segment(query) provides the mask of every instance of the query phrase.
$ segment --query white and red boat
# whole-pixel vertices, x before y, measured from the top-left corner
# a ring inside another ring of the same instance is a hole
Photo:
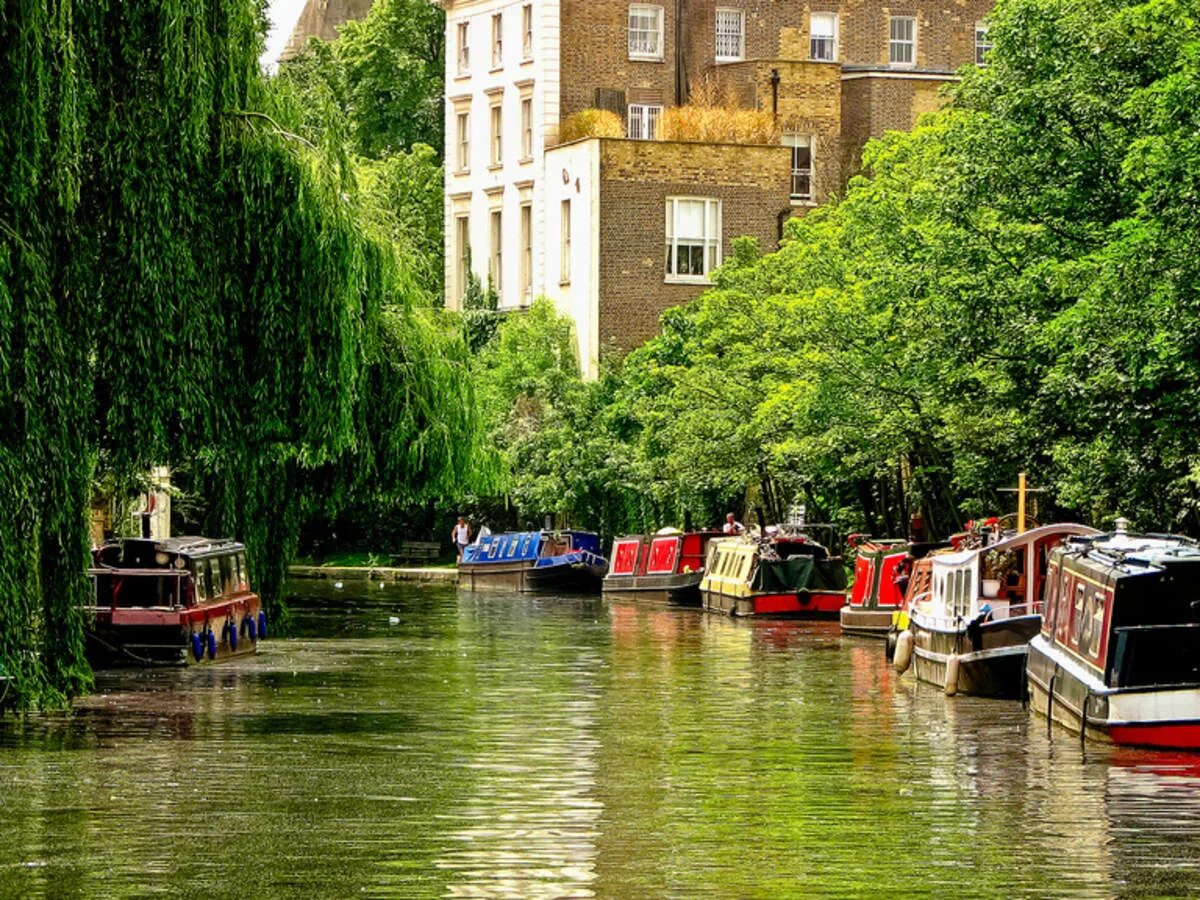
[[[886,539],[852,536],[847,541],[856,551],[854,578],[846,604],[841,608],[839,616],[842,633],[860,636],[886,638],[893,627],[895,616],[904,604],[907,585],[911,583],[913,565],[928,555],[932,550],[948,547],[949,543],[915,543],[900,539]]]
[[[88,609],[87,652],[92,665],[182,664],[252,653],[266,633],[266,617],[257,594],[249,588],[245,547],[236,541],[199,537],[179,537],[160,540],[125,538],[108,542],[93,551],[93,567],[89,570],[94,590],[94,600]]]
[[[1200,544],[1189,538],[1171,535],[1127,533],[1124,520],[1118,520],[1117,530],[1111,534],[1073,538],[1050,555],[1045,591],[1046,612],[1040,634],[1031,641],[1027,666],[1028,691],[1034,711],[1086,737],[1127,745],[1200,750]]]
[[[782,527],[775,533],[760,537],[748,535],[710,540],[704,575],[700,587],[704,609],[736,616],[836,618],[846,599],[846,575],[841,555],[832,549],[839,543],[833,526],[808,525],[801,528]]]
[[[700,605],[699,585],[703,574],[708,543],[712,538],[722,536],[718,531],[681,532],[671,528],[652,535],[634,535],[617,538],[613,542],[608,571],[601,586],[604,593],[635,599],[691,606]]]

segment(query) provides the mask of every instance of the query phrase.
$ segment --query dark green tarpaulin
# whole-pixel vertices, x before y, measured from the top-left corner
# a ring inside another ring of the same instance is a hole
[[[810,556],[797,556],[785,560],[773,561],[760,560],[751,584],[751,590],[772,593],[787,593],[808,590],[844,590],[846,586],[845,572],[840,560],[816,560]]]

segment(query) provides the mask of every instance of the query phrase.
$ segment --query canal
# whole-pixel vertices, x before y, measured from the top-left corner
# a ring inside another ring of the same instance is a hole
[[[0,722],[0,891],[5,895],[528,897],[772,897],[864,894],[1121,896],[1200,893],[1200,758],[1081,745],[1064,731],[1052,737],[1016,703],[953,698],[890,672],[878,643],[841,637],[831,624],[747,622],[605,600],[464,593],[449,586],[297,583],[294,637],[266,642],[257,657],[202,669],[102,674],[96,692],[67,713]]]

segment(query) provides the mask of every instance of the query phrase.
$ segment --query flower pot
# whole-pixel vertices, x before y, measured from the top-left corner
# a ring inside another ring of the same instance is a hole
[[[993,599],[998,597],[1001,583],[998,579],[983,579],[981,585],[982,589],[982,593],[985,598]]]

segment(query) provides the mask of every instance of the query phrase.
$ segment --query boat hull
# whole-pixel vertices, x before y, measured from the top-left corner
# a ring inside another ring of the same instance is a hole
[[[527,591],[532,589],[527,583],[527,575],[532,568],[532,563],[528,561],[519,561],[511,563],[460,564],[458,568],[458,587],[473,591]]]
[[[1183,750],[1200,750],[1200,686],[1160,689],[1115,689],[1106,687],[1096,675],[1039,637],[1030,647],[1027,671],[1030,706],[1034,713],[1089,739],[1121,745]]]
[[[890,608],[884,609],[871,609],[847,605],[842,607],[839,613],[839,620],[842,631],[847,634],[885,639],[892,628],[895,609]]]
[[[181,610],[149,608],[92,608],[85,631],[87,659],[94,668],[139,666],[181,666],[220,661],[234,657],[252,655],[257,652],[260,605],[256,596],[213,605]],[[192,635],[199,635],[201,639],[197,646]]]
[[[699,586],[702,576],[700,572],[682,574],[605,577],[602,587],[603,594],[645,602],[665,603],[673,605],[696,607],[700,605],[700,595]]]
[[[912,615],[908,626],[913,634],[913,668],[918,680],[946,689],[947,671],[951,657],[958,657],[958,669],[954,692],[972,695],[1003,698],[1021,698],[1024,688],[1024,671],[1029,641],[1040,631],[1041,615],[1022,616],[982,623],[975,629],[964,626],[953,630],[940,628],[918,615]]]
[[[558,591],[565,592],[594,592],[599,590],[605,571],[605,567],[581,562],[568,562],[544,566],[536,566],[527,570],[523,590],[546,592]]]
[[[706,610],[736,617],[754,616],[780,618],[836,619],[845,600],[844,592],[753,593],[742,597],[711,591],[702,591],[703,606]]]

